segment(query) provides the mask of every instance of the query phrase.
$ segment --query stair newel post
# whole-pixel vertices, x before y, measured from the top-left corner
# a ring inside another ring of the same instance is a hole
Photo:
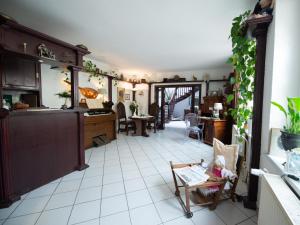
[[[195,111],[195,86],[193,86],[192,89],[191,104],[191,112],[194,113]]]

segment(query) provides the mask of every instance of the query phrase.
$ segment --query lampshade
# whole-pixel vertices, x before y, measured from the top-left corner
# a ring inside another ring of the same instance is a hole
[[[104,88],[100,88],[99,90],[98,88],[98,93],[103,95],[106,94],[107,94],[107,90]]]
[[[222,103],[214,103],[214,109],[217,110],[222,110],[223,108]]]

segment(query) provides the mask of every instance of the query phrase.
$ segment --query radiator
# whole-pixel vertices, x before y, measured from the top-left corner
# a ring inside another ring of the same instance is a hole
[[[279,176],[270,175],[262,176],[261,189],[260,200],[258,221],[258,225],[293,225],[300,224],[293,219],[293,212],[288,212],[289,205],[293,203],[292,198],[290,194],[291,192],[288,187],[284,182]],[[295,207],[298,207],[296,203]]]

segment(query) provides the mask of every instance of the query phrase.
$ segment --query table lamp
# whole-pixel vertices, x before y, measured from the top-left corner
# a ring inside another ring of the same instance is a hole
[[[214,103],[214,117],[219,118],[219,111],[223,109],[223,107],[222,103]]]

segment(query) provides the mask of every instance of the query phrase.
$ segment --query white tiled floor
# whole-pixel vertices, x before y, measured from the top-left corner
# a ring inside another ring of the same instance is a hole
[[[244,209],[241,203],[234,203],[227,201],[220,204],[215,211],[210,211],[206,208],[194,208],[194,216],[190,219],[185,218],[181,207],[174,195],[174,187],[169,165],[170,160],[178,162],[189,162],[198,161],[203,158],[209,163],[212,158],[212,148],[192,139],[185,138],[181,122],[176,122],[169,125],[165,131],[160,131],[156,134],[151,133],[149,138],[119,135],[117,140],[105,146],[86,151],[86,162],[91,166],[84,171],[77,171],[24,195],[21,200],[15,203],[9,208],[0,210],[0,224],[9,225],[69,225],[73,224],[84,225],[183,225],[233,225],[237,224],[244,225],[255,225],[257,220],[255,211]]]

